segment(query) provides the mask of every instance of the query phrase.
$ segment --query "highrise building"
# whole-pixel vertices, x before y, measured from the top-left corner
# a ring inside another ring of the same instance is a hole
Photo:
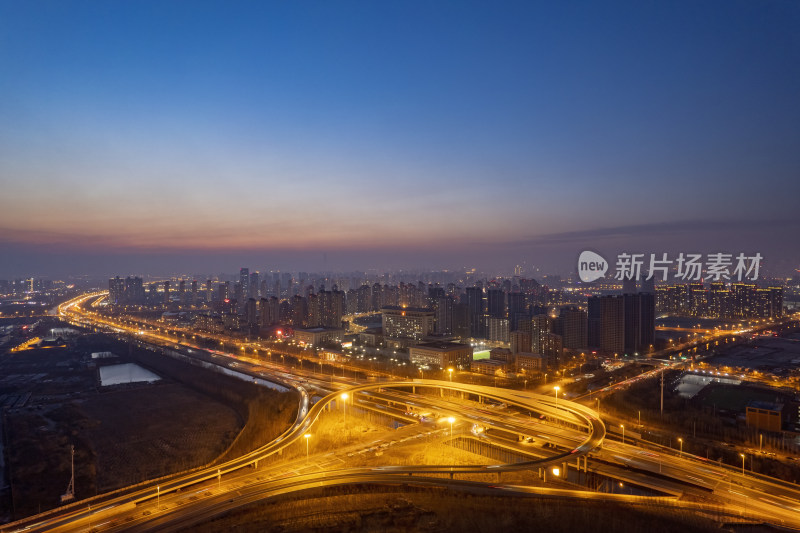
[[[362,284],[357,290],[357,304],[356,308],[358,313],[366,313],[370,311],[371,299],[371,287],[366,284]]]
[[[531,351],[531,344],[532,344],[530,332],[520,331],[518,330],[510,332],[509,336],[510,342],[510,348],[512,353],[529,352]]]
[[[288,298],[293,296],[293,283],[292,276],[290,272],[282,272],[281,275],[281,285],[285,293],[284,297]]]
[[[487,317],[487,336],[488,340],[498,342],[509,342],[509,326],[508,319],[495,317]]]
[[[292,324],[296,327],[303,327],[307,325],[311,325],[309,319],[310,312],[309,307],[309,299],[300,295],[295,295],[290,299],[292,310]],[[312,325],[315,327],[321,324],[315,322],[318,320],[319,314],[315,308],[314,315],[315,324]],[[318,301],[316,297],[310,299],[314,306],[318,305]]]
[[[640,341],[642,333],[641,310],[641,301],[638,294],[623,294],[624,318],[624,345],[623,352],[627,354],[633,354],[639,351]]]
[[[637,294],[637,283],[636,279],[624,279],[622,282],[622,294]]]
[[[371,299],[371,311],[378,311],[384,306],[383,293],[383,289],[381,285],[377,282],[372,286]]]
[[[258,298],[260,295],[260,277],[258,272],[254,272],[249,274],[248,296],[254,298]]]
[[[656,317],[655,298],[654,293],[639,293],[640,305],[640,337],[637,350],[640,354],[653,352],[655,343],[655,321]]]
[[[115,305],[123,304],[125,299],[124,292],[125,294],[125,281],[118,276],[114,278],[109,279],[109,296],[108,300],[110,304]]]
[[[317,294],[312,293],[306,297],[308,309],[308,320],[307,318],[308,327],[313,328],[322,326],[322,321],[320,309],[319,298]]]
[[[240,269],[239,286],[237,290],[235,298],[236,298],[238,302],[244,302],[243,297],[250,297],[249,290],[249,268],[244,267]]]
[[[485,338],[485,307],[486,303],[482,287],[468,287],[466,290],[466,302],[468,311],[469,331],[469,335],[474,338]]]
[[[520,317],[526,315],[525,310],[525,301],[523,293],[517,291],[515,292],[510,292],[506,295],[507,301],[507,312],[509,320],[509,326],[512,331],[517,330],[518,328]]]
[[[280,311],[278,298],[274,297],[266,298],[261,298],[259,306],[260,320],[261,329],[267,329],[271,326],[280,323]]]
[[[548,336],[552,331],[552,325],[553,319],[546,314],[539,314],[532,317],[531,322],[531,351],[534,353],[544,354],[548,341]]]
[[[447,335],[453,334],[454,330],[454,323],[455,301],[449,296],[444,296],[444,295],[436,299],[436,305],[434,310],[435,316],[435,321],[434,328],[436,333]]]
[[[257,301],[253,298],[248,298],[245,305],[245,319],[247,324],[250,328],[254,327],[258,325],[257,310]]]
[[[588,335],[589,345],[610,354],[629,355],[648,353],[655,341],[655,296],[651,292],[618,296],[601,296],[589,298],[588,327]]]
[[[554,320],[553,327],[553,332],[562,337],[563,347],[567,349],[578,350],[584,349],[588,346],[587,341],[587,335],[588,321],[586,312],[572,306],[561,308],[559,317]]]
[[[231,299],[230,290],[230,282],[227,281],[223,282],[222,281],[218,283],[217,297],[217,301],[222,301]]]
[[[487,292],[487,307],[486,312],[489,317],[496,318],[506,318],[506,310],[505,293],[502,289],[496,288],[490,288]]]
[[[539,354],[545,356],[550,366],[557,366],[560,362],[563,351],[562,336],[552,333],[546,333],[542,336]]]
[[[463,340],[470,337],[470,330],[469,311],[467,303],[457,303],[453,302],[453,322],[451,334],[460,338]]]
[[[234,284],[234,299],[239,305],[243,307],[245,303],[246,299],[244,293],[247,285],[243,286],[239,281]]]
[[[324,327],[335,328],[340,328],[342,324],[342,318],[344,311],[344,292],[336,290],[328,291],[323,290],[318,293],[318,300],[320,320],[320,325]]]
[[[620,354],[624,353],[624,323],[625,319],[624,300],[621,296],[598,296],[588,298],[588,341],[590,346],[608,353],[615,353]]]
[[[145,294],[142,277],[127,277],[125,281],[124,300],[126,304],[140,305],[145,303]]]

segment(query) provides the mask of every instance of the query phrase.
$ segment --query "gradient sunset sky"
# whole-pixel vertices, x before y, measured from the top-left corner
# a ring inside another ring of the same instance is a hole
[[[776,274],[800,268],[800,3],[794,0],[575,2],[356,2],[38,1],[0,1],[0,279],[26,275],[107,274],[235,271],[240,266],[281,270],[507,267],[524,262],[551,271],[569,271],[580,250],[671,252],[760,252]]]

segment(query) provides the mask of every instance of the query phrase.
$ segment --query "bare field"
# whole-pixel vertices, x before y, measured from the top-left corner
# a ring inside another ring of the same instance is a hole
[[[443,489],[427,489],[387,487],[344,487],[336,489],[310,491],[300,495],[294,494],[231,512],[224,516],[186,530],[199,533],[236,532],[276,532],[287,533],[313,531],[322,533],[382,531],[388,533],[412,531],[439,532],[482,531],[545,531],[549,533],[566,533],[589,531],[597,533],[625,532],[671,533],[675,531],[690,533],[721,531],[719,525],[710,519],[677,508],[667,509],[572,500],[568,501],[549,500],[533,497],[496,497],[471,495]]]
[[[232,442],[242,425],[233,410],[182,386],[172,383],[100,394],[62,404],[56,404],[40,409],[26,409],[7,415],[8,453],[13,491],[13,510],[15,516],[26,516],[58,505],[60,495],[65,492],[70,478],[70,445],[75,445],[75,496],[79,499],[149,479],[211,462]]]

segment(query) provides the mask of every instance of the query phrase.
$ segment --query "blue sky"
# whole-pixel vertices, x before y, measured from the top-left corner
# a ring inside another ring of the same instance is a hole
[[[734,1],[672,2],[0,2],[0,251],[0,276],[117,270],[129,263],[153,273],[222,268],[218,263],[253,257],[254,267],[314,270],[323,251],[337,268],[496,267],[524,262],[567,270],[583,246],[607,249],[764,251],[777,269],[798,264],[796,206],[800,183],[800,4],[792,1]],[[56,261],[71,265],[69,272],[54,267]]]

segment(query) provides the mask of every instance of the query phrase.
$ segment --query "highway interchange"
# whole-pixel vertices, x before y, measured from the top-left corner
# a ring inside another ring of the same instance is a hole
[[[681,497],[680,507],[713,508],[720,516],[739,517],[800,529],[800,492],[797,485],[763,477],[628,438],[625,443],[607,438],[605,426],[595,410],[576,402],[530,392],[446,381],[424,380],[374,380],[358,383],[351,379],[321,376],[257,359],[216,355],[213,362],[246,374],[262,377],[299,391],[299,404],[296,421],[280,437],[252,452],[224,464],[179,474],[81,501],[3,526],[0,531],[164,531],[184,529],[228,511],[270,498],[315,488],[342,485],[399,485],[435,486],[483,494],[528,494],[556,498],[613,499],[675,506]],[[306,450],[307,440],[322,413],[349,409],[382,413],[404,423],[381,440],[292,458],[275,460],[284,451]],[[487,459],[487,464],[409,464],[374,466],[353,466],[354,458],[370,456],[373,464],[385,449],[402,453],[403,447],[424,439],[444,445],[456,438],[485,442],[521,458],[503,465]],[[157,332],[149,333],[89,312],[82,306],[101,295],[97,293],[76,298],[60,306],[61,317],[83,325],[130,335],[131,342],[165,352],[200,355],[202,348],[183,342],[176,348],[174,340]],[[594,472],[609,479],[658,492],[659,498],[576,489],[552,488],[547,485],[521,486],[502,484],[503,472],[530,471],[545,479],[557,472],[565,479],[567,472]],[[437,414],[439,420],[422,422],[408,412]]]

